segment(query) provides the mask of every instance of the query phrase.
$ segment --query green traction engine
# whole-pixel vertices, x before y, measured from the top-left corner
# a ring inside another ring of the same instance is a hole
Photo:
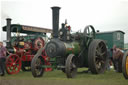
[[[44,72],[44,68],[47,67],[43,62],[44,61],[41,57],[42,51],[43,50],[45,49],[46,53],[50,58],[50,62],[54,68],[61,70],[66,74],[68,78],[70,78],[74,77],[77,73],[77,68],[81,68],[85,67],[89,68],[92,73],[95,74],[103,73],[105,71],[107,62],[107,50],[105,42],[103,40],[95,39],[95,30],[93,26],[91,25],[86,26],[84,30],[84,32],[80,32],[72,33],[70,32],[71,30],[70,26],[67,26],[67,22],[63,23],[62,24],[61,29],[59,29],[59,11],[60,7],[52,7],[53,19],[53,34],[52,32],[53,38],[43,47],[45,48],[41,48],[34,57],[31,63],[32,73],[32,74],[34,77],[38,77],[42,76]]]

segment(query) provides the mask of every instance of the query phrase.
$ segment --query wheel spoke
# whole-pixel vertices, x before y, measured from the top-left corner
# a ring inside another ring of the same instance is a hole
[[[18,57],[15,61],[16,64],[19,59]]]
[[[6,65],[12,65],[12,63],[11,62],[7,62]]]
[[[101,45],[99,44],[100,45],[99,48],[100,52],[102,52],[102,48],[105,46],[102,44]]]
[[[88,27],[87,31],[88,29],[88,33],[90,33],[90,29]]]
[[[104,64],[105,64],[105,61],[101,60],[101,63]]]
[[[105,51],[101,53],[101,56],[105,55],[107,53]]]
[[[10,57],[11,62],[14,62],[14,59]]]
[[[96,50],[100,53],[101,51],[101,47],[98,45]]]
[[[15,64],[19,64],[21,62],[15,62]]]
[[[105,53],[106,55],[106,51],[102,52],[103,45],[99,46],[99,44],[96,50],[96,55],[100,57],[99,58],[103,60],[104,58]]]
[[[99,56],[100,56],[100,54],[99,50],[96,50],[96,55]]]

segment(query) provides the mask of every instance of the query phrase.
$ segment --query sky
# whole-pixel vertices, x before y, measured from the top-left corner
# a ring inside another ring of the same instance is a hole
[[[60,12],[60,19],[59,24],[61,28],[61,23],[65,22],[65,19],[67,19],[67,21],[73,31],[83,30],[86,25],[93,25],[95,28],[95,30],[100,30],[100,32],[107,31],[109,31],[120,30],[125,32],[125,43],[128,43],[128,0],[2,0],[0,4],[0,19],[1,17],[0,26],[1,28],[6,25],[6,18],[12,18],[12,23],[19,24],[29,25],[34,26],[48,28],[52,29],[52,12],[51,7],[53,6],[57,6],[61,7]],[[1,40],[6,40],[6,33],[1,30],[3,29],[0,29],[0,34],[1,32],[0,39]]]

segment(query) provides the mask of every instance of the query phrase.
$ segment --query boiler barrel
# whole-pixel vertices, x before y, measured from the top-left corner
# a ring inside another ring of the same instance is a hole
[[[71,54],[71,53],[77,55],[80,53],[80,47],[78,42],[71,42],[69,43],[64,43],[64,44],[66,48],[66,55]]]
[[[76,55],[78,55],[80,52],[80,47],[78,42],[68,42],[70,43],[66,42],[63,42],[58,39],[54,39],[52,40],[47,44],[46,48],[46,52],[49,57],[58,57],[56,56],[64,57],[72,53]]]

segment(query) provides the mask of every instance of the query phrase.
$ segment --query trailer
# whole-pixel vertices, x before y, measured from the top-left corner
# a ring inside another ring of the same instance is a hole
[[[100,32],[96,32],[96,39],[101,39],[105,41],[108,47],[108,49],[114,48],[113,47],[115,44],[117,48],[125,49],[124,48],[124,34],[126,33],[120,30],[116,30],[114,31],[110,31]]]

